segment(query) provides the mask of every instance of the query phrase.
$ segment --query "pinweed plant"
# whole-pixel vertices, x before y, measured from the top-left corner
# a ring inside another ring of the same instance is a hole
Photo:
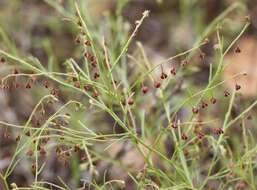
[[[42,96],[24,122],[17,124],[1,121],[1,127],[4,131],[3,138],[14,142],[11,158],[6,168],[2,169],[0,175],[3,189],[69,189],[170,189],[174,190],[183,189],[201,190],[208,189],[256,189],[256,159],[257,149],[254,134],[255,121],[253,116],[257,100],[249,101],[241,98],[241,88],[248,88],[237,83],[237,79],[245,77],[248,73],[243,71],[226,80],[222,78],[223,70],[234,63],[225,64],[225,57],[229,52],[236,56],[243,51],[236,44],[250,24],[250,17],[241,15],[239,20],[231,21],[231,15],[244,11],[244,6],[239,3],[232,4],[209,24],[196,39],[192,48],[157,62],[152,61],[143,44],[135,39],[146,20],[151,17],[151,11],[138,12],[139,19],[129,27],[121,15],[127,1],[117,1],[116,13],[106,15],[104,24],[94,23],[87,13],[84,1],[69,1],[67,8],[56,1],[47,0],[44,2],[55,8],[66,25],[71,25],[75,34],[74,39],[78,53],[74,57],[68,58],[59,66],[49,56],[48,63],[44,64],[34,57],[28,56],[19,50],[11,39],[11,35],[6,33],[1,29],[2,48],[0,52],[2,67],[7,67],[11,72],[1,78],[1,92],[17,92],[21,91]],[[209,75],[207,79],[198,84],[194,84],[195,68],[206,62],[206,56],[202,49],[213,42],[211,61],[208,65]],[[57,158],[55,165],[59,168],[70,171],[69,182],[54,174],[50,180],[45,172],[50,158]],[[26,187],[19,185],[13,175],[17,167],[22,167],[33,179]],[[224,31],[230,22],[240,25],[240,31],[233,34],[233,39],[227,38]],[[226,89],[223,84],[228,80],[236,81],[234,90]],[[115,176],[115,170],[122,171]],[[120,147],[118,151],[113,150],[118,146]],[[132,152],[132,156],[125,156]]]

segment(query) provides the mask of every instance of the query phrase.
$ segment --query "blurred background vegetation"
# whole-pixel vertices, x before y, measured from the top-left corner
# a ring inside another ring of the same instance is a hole
[[[143,24],[129,49],[130,54],[134,53],[136,41],[140,41],[143,45],[147,55],[153,64],[170,56],[192,48],[198,40],[206,36],[202,36],[207,26],[228,8],[236,2],[240,2],[242,6],[229,14],[229,19],[223,19],[221,29],[226,47],[241,30],[244,23],[245,16],[250,15],[251,19],[251,25],[238,43],[242,50],[242,54],[236,57],[228,55],[226,59],[234,64],[225,71],[224,78],[228,77],[243,70],[254,70],[245,81],[240,81],[242,85],[242,96],[238,102],[240,105],[242,100],[250,101],[256,99],[257,89],[257,43],[256,38],[257,30],[257,0],[243,0],[239,1],[231,0],[102,0],[80,0],[79,2],[94,38],[98,38],[102,35],[106,35],[108,43],[113,45],[111,51],[116,57],[131,30],[130,25],[140,18],[144,10],[150,10],[150,16]],[[0,0],[0,49],[8,50],[9,52],[23,56],[31,55],[31,60],[37,58],[43,65],[51,70],[63,70],[65,60],[71,57],[79,59],[81,55],[81,50],[74,42],[78,32],[78,28],[66,18],[75,14],[73,0]],[[0,119],[12,123],[18,123],[26,121],[36,103],[47,91],[41,87],[36,87],[29,91],[16,90],[10,91],[0,91]],[[216,59],[213,50],[216,43],[214,32],[209,35],[210,42],[202,47],[198,54],[205,53],[205,61],[194,58],[191,65],[187,68],[183,80],[191,80],[188,85],[193,90],[199,89],[208,83],[209,67],[210,63],[215,63]],[[55,176],[60,176],[73,190],[81,184],[80,179],[87,179],[89,175],[87,171],[79,172],[78,160],[74,157],[68,169],[57,163],[55,156],[49,155],[48,162],[43,178],[50,182],[60,183]],[[33,179],[28,162],[20,163],[7,181],[14,182],[20,186],[25,186],[31,183]],[[0,172],[7,167],[15,145],[15,140],[7,140],[0,137]],[[118,160],[128,167],[132,167],[131,171],[138,171],[142,170],[141,160],[135,151],[128,148]],[[127,189],[133,189],[132,182],[128,177],[126,172],[118,166],[112,168],[108,178],[113,179],[120,178],[128,181]],[[101,131],[110,130],[108,124],[110,118],[96,114],[92,115],[95,128],[101,128]],[[1,66],[0,74],[1,78],[13,70],[15,66]],[[100,161],[95,163],[98,171],[102,174],[103,168],[110,167]],[[76,96],[76,94],[62,93],[61,101],[66,102],[70,96]],[[234,89],[234,83],[227,83],[223,89]],[[125,148],[115,147],[110,151],[110,155],[114,155],[118,150]],[[223,116],[226,111],[218,111],[214,114]],[[5,129],[1,127],[0,136],[4,135]],[[217,188],[217,184],[209,184],[213,189]],[[240,143],[240,138],[235,138],[235,143]],[[167,140],[167,150],[172,148]],[[252,116],[257,116],[256,112],[253,111]],[[97,179],[102,182],[103,178]]]

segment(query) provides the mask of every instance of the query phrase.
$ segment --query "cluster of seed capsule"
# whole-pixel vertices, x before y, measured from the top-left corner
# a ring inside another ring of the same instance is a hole
[[[83,55],[84,59],[89,63],[90,63],[90,68],[92,72],[89,73],[93,73],[92,76],[93,80],[97,80],[100,76],[99,68],[98,67],[98,63],[96,58],[93,54],[92,43],[87,34],[83,29],[83,27],[81,21],[78,21],[77,25],[81,31],[79,35],[77,36],[75,40],[76,44],[81,45],[83,45],[84,54]],[[77,80],[77,78],[73,78],[74,84],[73,82],[74,87],[78,88],[82,88],[87,92],[92,92],[92,97],[97,98],[99,95],[99,93],[97,89],[92,86],[91,86],[88,84],[82,84],[82,82]]]
[[[217,103],[217,99],[216,98],[212,96],[209,100],[209,102],[208,101],[202,100],[198,106],[192,107],[192,112],[194,115],[199,114],[200,110],[202,110],[206,109],[209,105],[209,103],[213,104],[215,104]],[[200,120],[193,128],[193,133],[196,135],[197,139],[201,140],[203,139],[205,135],[203,131],[202,130],[202,125]],[[224,130],[220,127],[216,127],[212,129],[213,133],[213,134],[218,136],[224,134]],[[174,129],[176,129],[179,127],[178,120],[176,119],[171,123],[171,127]],[[180,138],[185,141],[188,140],[188,136],[186,133],[182,132]],[[237,83],[235,85],[235,91],[239,91],[241,89],[241,85]],[[224,93],[224,97],[228,97],[230,96],[230,92],[227,90],[225,90]],[[241,49],[238,47],[235,49],[235,53],[241,53]],[[184,149],[184,153],[186,157],[189,153],[187,149]],[[204,54],[201,54],[199,58],[204,59]],[[166,74],[162,74],[162,79],[166,78]],[[171,72],[172,74],[172,69]]]

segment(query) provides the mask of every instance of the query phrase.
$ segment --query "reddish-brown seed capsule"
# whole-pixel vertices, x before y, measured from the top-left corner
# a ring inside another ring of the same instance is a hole
[[[95,89],[92,96],[95,98],[96,98],[100,95],[99,94]]]
[[[251,120],[252,118],[251,114],[250,116],[249,114],[247,117],[247,120]]]
[[[3,57],[0,58],[0,63],[4,64],[5,62],[6,64],[6,59]]]
[[[89,52],[85,52],[84,55],[85,58],[88,59],[92,56]]]
[[[69,156],[71,155],[69,151],[66,151],[65,154],[67,157],[71,157]]]
[[[81,159],[81,161],[86,161],[87,159],[87,157],[86,156],[82,156]]]
[[[58,89],[53,88],[50,93],[52,95],[58,98],[59,93]]]
[[[143,94],[146,94],[149,90],[150,89],[146,86],[143,86],[141,90]]]
[[[181,138],[183,140],[187,140],[188,138],[188,136],[184,133],[182,133]]]
[[[90,63],[91,62],[94,62],[95,60],[95,58],[92,54],[89,58]]]
[[[47,138],[43,138],[42,140],[42,144],[47,144],[50,139],[49,137]]]
[[[80,150],[80,146],[78,145],[74,145],[74,152],[79,152]]]
[[[20,135],[18,135],[15,140],[16,140],[16,142],[20,141],[20,137],[21,139]]]
[[[97,64],[96,60],[95,60],[91,62],[91,66],[95,68],[96,68]]]
[[[90,86],[88,85],[84,85],[84,87],[83,87],[85,91],[89,91],[90,90]]]
[[[38,152],[40,149],[41,151],[41,146],[39,144],[37,147]]]
[[[170,69],[170,73],[175,76],[176,74],[176,69],[177,68],[173,67]]]
[[[29,137],[31,135],[30,132],[31,131],[28,131],[24,134]]]
[[[226,89],[224,92],[224,96],[226,97],[230,96],[230,94]]]
[[[212,104],[216,104],[217,100],[216,98],[212,97],[210,100],[210,101]]]
[[[39,128],[40,124],[40,120],[38,118],[36,121],[36,124]]]
[[[60,154],[62,151],[60,147],[58,146],[57,145],[55,152],[58,154]]]
[[[96,79],[100,77],[100,74],[97,72],[95,72],[94,75],[94,79]]]
[[[43,85],[45,88],[49,88],[49,81],[47,80],[46,79],[43,83]]]
[[[193,114],[197,114],[199,112],[199,108],[195,107],[193,107],[192,110]]]
[[[127,102],[129,106],[130,105],[133,105],[134,104],[134,100],[131,98],[129,98]]]
[[[77,37],[75,40],[76,43],[79,44],[81,43],[81,41],[80,37]]]
[[[122,99],[124,100],[121,100],[121,103],[124,107],[126,104],[126,100]]]
[[[9,86],[5,84],[3,84],[1,88],[4,89],[9,89]]]
[[[197,137],[200,141],[201,140],[204,138],[204,133],[200,132],[197,133]]]
[[[178,127],[178,122],[176,120],[172,122],[171,127],[175,129],[179,128]]]
[[[219,135],[223,134],[224,132],[222,128],[214,128],[213,130],[214,134]]]
[[[209,106],[208,105],[206,102],[202,101],[201,105],[202,109],[204,109]]]
[[[236,53],[241,53],[241,49],[238,47],[236,47],[235,52]]]
[[[160,88],[161,84],[159,81],[155,81],[154,84],[155,89],[156,88]]]
[[[32,87],[30,82],[28,82],[25,87],[27,89],[31,89],[31,87]]]
[[[91,42],[88,40],[87,40],[83,43],[87,46],[91,46]]]
[[[181,65],[182,66],[186,66],[188,63],[188,61],[186,60],[182,60]]]
[[[26,152],[26,155],[30,157],[33,156],[33,151],[34,150],[30,149]]]
[[[74,87],[79,88],[80,88],[80,83],[81,82],[77,81],[74,83]]]
[[[187,149],[183,149],[183,152],[184,156],[188,156],[189,155],[189,151]]]
[[[80,31],[81,35],[85,36],[86,34],[86,32],[82,30]]]
[[[13,71],[13,75],[14,73],[15,75],[19,73],[17,69],[14,69]]]
[[[162,80],[166,79],[168,77],[166,73],[162,72],[162,73],[160,77]]]
[[[78,26],[80,26],[81,28],[82,24],[81,21],[79,21],[77,22]]]
[[[241,89],[241,87],[238,83],[237,85],[236,83],[235,88],[237,91]]]

